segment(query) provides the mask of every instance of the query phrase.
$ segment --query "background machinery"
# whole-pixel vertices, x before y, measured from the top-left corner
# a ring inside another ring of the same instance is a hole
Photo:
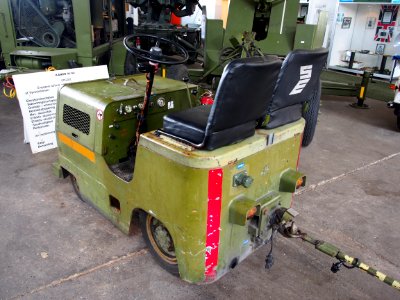
[[[13,66],[32,69],[43,69],[51,65],[57,68],[109,64],[111,74],[121,75],[134,72],[136,70],[125,70],[126,64],[126,50],[122,45],[121,38],[130,33],[155,35],[171,39],[183,45],[189,51],[189,64],[194,64],[199,53],[203,57],[201,66],[192,66],[189,71],[194,80],[202,78],[204,74],[220,75],[222,70],[219,66],[226,62],[221,54],[223,48],[236,47],[241,44],[244,32],[254,32],[257,46],[264,53],[275,54],[283,56],[295,48],[312,49],[320,47],[323,41],[327,17],[322,11],[318,25],[297,24],[299,1],[275,0],[235,0],[230,3],[226,28],[224,29],[222,20],[203,19],[201,26],[181,26],[176,19],[192,15],[199,6],[198,0],[160,0],[156,1],[140,0],[92,0],[88,1],[68,0],[6,0],[0,2],[0,38],[7,68]],[[136,26],[132,17],[125,17],[130,5],[138,10],[138,18]],[[201,11],[205,15],[205,7]]]
[[[121,43],[115,42],[126,34],[125,17],[125,3],[121,1],[99,1],[93,0],[89,1],[67,0],[60,1],[56,0],[8,0],[0,2],[0,38],[5,62],[7,67],[15,67],[31,69],[42,69],[52,66],[58,69],[82,66],[89,66],[103,64],[109,64],[111,73],[123,75],[126,52]],[[113,59],[122,55],[122,59]]]

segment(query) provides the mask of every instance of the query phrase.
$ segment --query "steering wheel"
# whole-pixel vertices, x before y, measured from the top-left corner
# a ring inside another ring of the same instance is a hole
[[[153,35],[145,34],[134,34],[124,37],[123,43],[126,49],[131,53],[139,58],[153,62],[168,65],[174,65],[181,64],[185,63],[188,59],[189,55],[187,51],[184,47],[177,43],[169,39],[164,38]],[[167,49],[173,48],[177,54],[177,57],[163,54],[162,48]],[[151,42],[155,40],[156,41],[154,45],[148,50],[142,48],[143,45],[148,46],[147,41]],[[136,41],[140,41],[140,48],[139,45]],[[143,42],[147,39],[146,43]]]

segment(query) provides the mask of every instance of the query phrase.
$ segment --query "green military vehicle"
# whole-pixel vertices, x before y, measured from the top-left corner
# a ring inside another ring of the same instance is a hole
[[[256,57],[234,60],[225,67],[213,105],[198,105],[202,92],[199,86],[154,75],[159,63],[170,65],[183,63],[189,56],[180,45],[161,37],[146,49],[135,44],[137,36],[128,36],[124,43],[128,50],[137,56],[151,62],[139,65],[139,70],[147,73],[105,80],[67,85],[60,90],[57,111],[56,128],[59,150],[59,159],[54,165],[54,170],[60,178],[70,177],[76,191],[81,199],[91,204],[126,234],[131,233],[135,218],[139,219],[144,237],[154,257],[163,268],[189,282],[210,282],[218,279],[262,245],[271,241],[277,222],[292,204],[293,191],[305,184],[305,176],[296,170],[305,122],[302,116],[303,105],[320,90],[319,76],[328,52],[323,49],[309,51],[297,50],[289,54],[283,63],[276,57]],[[177,49],[178,55],[168,56],[162,53],[162,47]]]

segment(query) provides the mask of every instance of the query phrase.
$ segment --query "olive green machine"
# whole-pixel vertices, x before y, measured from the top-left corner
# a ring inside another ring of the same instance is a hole
[[[327,12],[320,12],[317,24],[306,24],[298,22],[298,16],[300,4],[298,0],[236,0],[230,2],[226,27],[224,29],[223,20],[207,19],[203,25],[204,36],[204,69],[190,69],[191,77],[204,79],[208,76],[219,76],[224,65],[233,58],[244,56],[252,56],[251,47],[257,48],[261,53],[285,56],[294,49],[316,49],[322,47],[324,40],[328,17]]]

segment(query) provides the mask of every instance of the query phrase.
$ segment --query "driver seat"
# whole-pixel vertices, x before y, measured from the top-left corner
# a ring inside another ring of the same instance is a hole
[[[212,106],[200,106],[164,116],[162,133],[166,135],[189,144],[200,149],[211,150],[238,142],[253,135],[259,119],[266,114],[267,102],[271,99],[281,66],[281,61],[270,57],[253,57],[249,58],[241,58],[230,62],[224,69],[214,102]]]

